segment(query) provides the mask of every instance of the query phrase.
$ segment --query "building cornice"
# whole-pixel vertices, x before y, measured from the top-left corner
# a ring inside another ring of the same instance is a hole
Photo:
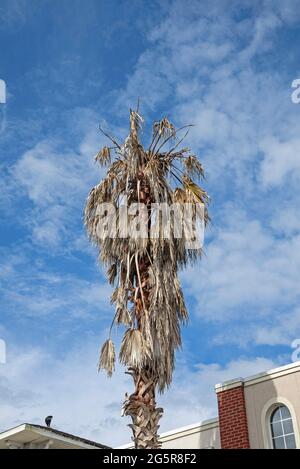
[[[298,361],[293,363],[276,368],[273,369],[266,372],[259,373],[246,378],[241,378],[241,377],[221,383],[215,384],[215,392],[217,393],[238,387],[242,386],[246,387],[265,381],[272,380],[278,378],[282,376],[289,375],[300,371],[300,361]]]

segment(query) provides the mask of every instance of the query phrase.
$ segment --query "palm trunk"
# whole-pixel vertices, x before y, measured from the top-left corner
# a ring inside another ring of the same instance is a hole
[[[163,409],[156,406],[155,397],[156,380],[153,376],[153,373],[145,368],[140,371],[131,368],[127,371],[133,378],[136,390],[130,397],[124,401],[124,413],[132,418],[132,424],[129,424],[133,432],[133,439],[136,449],[156,449],[161,447],[160,443],[158,439],[159,419],[162,417]]]
[[[139,370],[130,367],[127,373],[131,375],[134,381],[135,387],[135,392],[128,397],[124,403],[124,414],[132,417],[132,424],[129,424],[133,432],[133,439],[136,449],[151,449],[160,448],[161,445],[158,439],[159,420],[163,413],[163,409],[156,407],[155,395],[157,380],[156,376],[148,365]],[[135,313],[137,320],[137,328],[142,331],[142,321],[145,307],[148,311],[149,305],[149,291],[148,284],[150,260],[146,255],[139,259],[138,266],[141,285],[139,283],[138,275],[136,271],[136,288],[138,288],[138,293],[134,303]],[[147,207],[148,211],[148,237],[150,236],[151,222],[151,202],[152,202],[149,185],[145,179],[142,170],[139,175],[140,185],[140,189],[137,198],[140,203],[144,203]],[[136,181],[136,191],[138,186]]]

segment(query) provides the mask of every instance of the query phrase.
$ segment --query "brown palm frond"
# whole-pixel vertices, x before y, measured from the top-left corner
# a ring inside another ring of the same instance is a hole
[[[137,141],[138,137],[138,132],[141,127],[143,122],[143,118],[139,115],[137,111],[134,111],[130,109],[130,134],[132,138],[136,141]]]
[[[107,272],[107,274],[108,280],[110,284],[113,284],[117,276],[118,269],[117,264],[118,263],[113,263],[109,268]]]
[[[195,177],[204,177],[204,171],[202,166],[200,162],[196,156],[194,155],[189,155],[189,156],[183,159],[183,164],[186,172],[188,176]]]
[[[174,126],[167,118],[168,117],[164,117],[162,120],[158,121],[153,124],[153,134],[157,133],[159,136],[168,137],[171,135],[174,136],[176,135],[176,130]]]
[[[149,347],[144,338],[141,332],[137,329],[128,329],[125,333],[122,342],[120,350],[119,358],[121,363],[125,365],[140,368],[144,364],[146,360],[149,355]]]
[[[100,357],[99,361],[98,370],[102,369],[106,370],[109,377],[111,377],[113,372],[115,368],[115,350],[114,345],[111,339],[108,339],[103,345],[100,353]]]
[[[205,204],[209,201],[209,197],[206,191],[202,189],[201,188],[201,187],[194,183],[188,176],[184,176],[182,179],[185,188],[192,193],[196,200],[201,203]]]
[[[176,188],[173,193],[173,201],[176,202],[183,204],[188,202],[186,191],[180,188]]]
[[[103,166],[109,163],[111,160],[110,148],[106,146],[99,151],[95,157],[95,161],[99,162],[101,166],[102,165]]]
[[[173,124],[169,122],[169,120],[165,117],[160,121],[158,121],[153,124],[153,137],[149,149],[152,155],[157,154],[159,150],[156,150],[158,144],[160,144],[159,149],[161,149],[171,138],[175,138],[176,134],[176,130]]]
[[[113,292],[111,296],[110,303],[111,301],[111,304],[115,303],[117,300],[119,293],[120,289],[119,291],[119,287],[117,287]]]
[[[127,308],[126,308],[121,307],[117,308],[115,319],[115,323],[118,325],[122,324],[126,326],[131,326],[132,324],[132,319],[130,313]]]

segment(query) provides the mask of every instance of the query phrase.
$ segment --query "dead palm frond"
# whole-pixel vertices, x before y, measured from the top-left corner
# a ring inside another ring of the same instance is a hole
[[[99,151],[95,157],[95,161],[99,162],[101,166],[102,165],[103,166],[109,163],[110,161],[110,148],[106,146]]]
[[[100,353],[100,357],[99,361],[98,370],[102,369],[106,370],[109,377],[111,376],[115,368],[115,350],[114,345],[111,339],[108,339],[103,345]]]
[[[174,137],[176,135],[176,131],[174,125],[166,118],[168,117],[164,117],[161,121],[155,122],[153,125],[153,130],[155,135],[156,133],[160,136],[167,137],[171,136],[170,135]]]
[[[183,183],[185,188],[191,193],[192,193],[196,201],[197,201],[204,204],[208,202],[209,201],[209,197],[207,193],[196,184],[187,176],[183,176]]]
[[[183,164],[186,172],[188,176],[193,177],[204,177],[204,171],[202,166],[200,162],[196,156],[194,155],[190,155],[183,159]]]
[[[125,333],[123,339],[120,350],[119,358],[121,363],[128,366],[132,366],[137,368],[141,368],[144,363],[149,355],[149,347],[142,334],[138,329],[128,329]]]

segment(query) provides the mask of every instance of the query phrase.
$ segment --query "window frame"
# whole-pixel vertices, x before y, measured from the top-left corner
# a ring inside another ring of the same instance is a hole
[[[283,404],[279,404],[275,406],[270,414],[269,423],[271,431],[272,445],[273,449],[279,449],[275,447],[276,439],[283,439],[284,445],[286,447],[281,449],[296,449],[294,448],[287,448],[286,436],[293,436],[295,443],[296,448],[296,443],[295,432],[292,417],[288,407]],[[275,424],[280,424],[281,429],[282,433],[279,435],[274,435],[274,428]],[[290,433],[286,433],[284,426],[285,421],[291,422],[291,429]],[[286,409],[288,413],[288,417],[286,419],[282,414],[281,409]],[[279,410],[279,419],[274,420],[274,414]]]
[[[263,409],[262,414],[263,446],[266,449],[275,449],[273,445],[273,438],[271,430],[271,416],[277,407],[281,406],[285,406],[289,410],[291,417],[293,428],[296,445],[296,449],[300,449],[299,426],[298,428],[297,418],[293,407],[289,401],[285,398],[279,396],[268,401],[265,405]]]

